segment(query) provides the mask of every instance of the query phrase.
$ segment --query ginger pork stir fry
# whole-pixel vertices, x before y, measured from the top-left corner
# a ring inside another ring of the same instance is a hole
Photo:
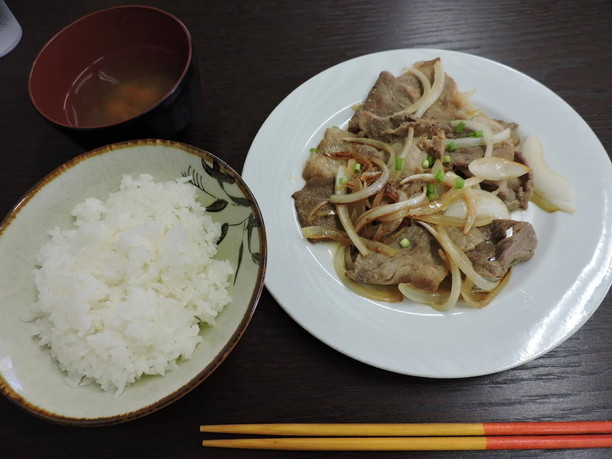
[[[453,79],[446,75],[441,60],[419,62],[398,77],[382,72],[363,103],[356,110],[346,130],[330,128],[305,164],[303,175],[305,186],[293,195],[303,234],[311,241],[332,240],[340,243],[334,262],[338,274],[349,287],[367,297],[383,301],[400,301],[405,297],[444,310],[454,306],[460,298],[470,306],[479,308],[488,304],[504,285],[513,266],[531,259],[538,242],[531,223],[511,220],[511,211],[526,208],[533,194],[532,171],[520,149],[516,123],[489,118],[470,105],[469,96],[460,92]]]

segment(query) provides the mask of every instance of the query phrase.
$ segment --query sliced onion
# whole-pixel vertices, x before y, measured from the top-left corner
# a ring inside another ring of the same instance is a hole
[[[477,177],[471,177],[464,181],[464,185],[462,189],[453,188],[444,193],[441,198],[428,202],[424,205],[416,208],[409,211],[409,215],[412,217],[416,217],[424,215],[432,215],[443,211],[456,201],[462,198],[464,190],[477,185],[483,180]]]
[[[464,228],[466,225],[466,218],[450,216],[443,214],[436,214],[432,215],[427,215],[415,216],[412,218],[436,225],[441,225],[451,227]],[[478,227],[490,224],[493,220],[490,216],[481,216],[477,215],[471,227]]]
[[[472,198],[476,201],[477,206],[476,217],[488,217],[494,219],[508,219],[510,216],[506,205],[500,198],[493,194],[484,190],[476,189],[471,189]],[[454,200],[444,211],[444,215],[466,219],[468,214],[468,210],[465,200]]]
[[[391,159],[395,160],[396,152],[392,145],[378,140],[362,137],[346,137],[341,140],[350,143],[357,143],[372,146],[378,149],[386,151],[389,155],[389,162],[391,162]]]
[[[336,204],[336,212],[342,225],[348,236],[360,253],[365,256],[369,253],[369,251],[355,230],[349,214],[347,206],[344,204]],[[345,169],[342,165],[338,167],[336,178],[335,194],[331,196],[345,196],[347,185],[341,183],[341,178],[345,176]]]
[[[424,205],[410,210],[408,214],[412,217],[417,217],[423,215],[430,215],[442,212],[454,202],[462,198],[463,191],[458,189],[451,189],[445,193],[441,198],[428,202]]]
[[[369,186],[355,193],[345,194],[335,194],[330,197],[330,202],[337,204],[346,204],[367,198],[379,192],[388,182],[390,174],[388,167],[383,162],[376,158],[372,158],[372,162],[376,164],[381,170],[381,174],[375,182]]]
[[[405,200],[395,203],[374,207],[365,212],[358,217],[355,223],[355,230],[358,232],[367,224],[384,216],[415,207],[423,203],[427,198],[425,188],[422,193]]]
[[[443,254],[446,262],[449,266],[451,273],[451,289],[447,296],[442,298],[438,297],[434,301],[427,303],[436,309],[443,311],[449,309],[455,305],[459,298],[461,293],[461,283],[462,281],[460,271],[454,259],[446,254]],[[434,229],[430,226],[426,224],[421,225],[443,246],[443,241],[441,240],[439,232]],[[414,293],[412,288],[407,284],[399,284],[400,291],[406,296],[410,298],[407,293],[411,294]]]
[[[319,226],[302,227],[302,235],[308,239],[315,239],[330,240],[338,242],[343,245],[350,245],[353,243],[345,231],[337,230],[338,229]],[[398,250],[386,244],[368,239],[362,237],[361,239],[364,245],[370,250],[391,257],[397,255]]]
[[[428,79],[426,75],[418,69],[414,68],[410,68],[406,71],[413,74],[418,78],[421,83],[423,87],[423,91],[421,97],[416,102],[397,113],[398,114],[408,114],[413,113],[418,110],[423,103],[426,99],[431,90],[431,84]]]
[[[443,227],[439,227],[437,232],[438,236],[437,239],[449,258],[454,261],[462,272],[477,286],[483,290],[490,291],[494,289],[499,283],[499,281],[491,281],[486,279],[475,271],[470,260],[464,252],[458,248],[450,238]],[[427,224],[419,221],[418,223],[430,231],[434,230]]]
[[[472,288],[473,283],[467,279],[462,285],[461,290],[462,297],[465,303],[470,307],[479,309],[488,305],[501,291],[507,284],[510,278],[510,274],[511,270],[508,270],[497,286],[489,292],[474,292]]]
[[[408,135],[401,152],[400,151],[399,157],[403,159],[403,157],[404,159],[412,146],[414,141],[414,127],[411,125],[408,130]]]
[[[406,69],[406,71],[413,74],[418,78],[421,83],[423,87],[424,93],[429,91],[431,89],[431,85],[428,78],[427,77],[424,73],[417,69],[413,67]]]
[[[351,212],[351,219],[354,223],[357,217],[363,213],[366,209],[366,200],[362,200],[351,203],[349,208]],[[357,178],[351,182],[351,185],[355,184],[352,189],[352,193],[358,192],[364,189],[365,186],[361,180]]]
[[[455,128],[459,123],[464,123],[465,127],[474,131],[482,131],[483,135],[481,139],[482,145],[486,146],[484,157],[488,157],[492,156],[494,142],[493,138],[493,134],[491,128],[487,125],[483,123],[472,120],[454,120],[449,123]],[[453,139],[452,141],[455,145],[459,147],[458,141],[462,139]],[[509,137],[509,130],[508,135]]]
[[[546,210],[552,212],[558,210],[571,213],[576,212],[576,198],[572,184],[564,177],[556,173],[549,168],[544,159],[544,154],[543,147],[539,139],[533,135],[529,135],[524,141],[522,145],[522,151],[527,163],[532,169],[534,193],[534,202],[542,207]]]
[[[503,158],[491,156],[489,157],[476,159],[470,162],[468,168],[473,175],[480,177],[486,180],[492,180],[496,181],[500,180],[504,180],[521,176],[531,171],[529,167],[523,164]]]
[[[392,177],[393,181],[397,181],[397,180],[401,175],[403,171],[406,166],[406,162],[404,160],[412,147],[414,143],[414,130],[413,126],[409,126],[407,138],[400,152],[397,157],[401,162],[402,167],[399,171],[394,167],[392,168],[393,172],[392,173]]]
[[[461,148],[479,146],[485,145],[484,134],[483,137],[477,137],[449,138],[445,140],[446,145],[453,143],[457,148]],[[497,144],[510,138],[511,132],[511,128],[507,128],[502,131],[498,133],[492,135],[492,140],[493,144]]]
[[[410,216],[411,209],[404,209],[404,210],[385,215],[378,217],[378,220],[383,223],[386,223],[403,219]]]
[[[419,174],[414,174],[409,176],[405,178],[400,181],[400,185],[403,185],[410,182],[421,180],[429,182],[436,180],[434,174],[430,173],[417,173]]]
[[[361,238],[364,243],[368,249],[374,252],[380,253],[389,257],[393,257],[399,253],[399,250],[378,241],[370,240],[366,238]]]
[[[470,187],[464,190],[463,198],[466,204],[467,212],[466,222],[463,231],[464,234],[467,234],[472,227],[475,221],[478,216],[478,204],[477,197],[474,192]]]
[[[493,134],[498,133],[504,130],[504,126],[497,121],[493,119],[483,115],[475,115],[470,117],[470,120],[482,123],[490,127]]]
[[[401,180],[399,184],[404,185],[411,182],[418,181],[424,181],[430,183],[443,183],[451,188],[455,188],[457,179],[464,180],[458,175],[452,171],[444,172],[444,176],[441,182],[437,181],[435,173],[420,173],[411,175]],[[464,181],[463,189],[479,184],[483,179],[479,177],[471,177]]]
[[[360,238],[354,228],[349,215],[346,205],[336,205],[337,213],[341,223],[347,234],[355,246],[363,256],[367,255],[369,251]]]
[[[443,304],[439,305],[440,310],[447,310],[454,306],[457,302],[460,296],[461,292],[461,288],[462,280],[460,271],[456,263],[452,259],[448,258],[448,262],[450,266],[451,276],[451,290],[446,300]]]
[[[321,226],[310,226],[306,227],[303,227],[301,231],[303,236],[309,239],[327,239],[334,240],[343,244],[349,244],[350,240],[346,232],[332,228],[325,227]]]
[[[376,194],[371,201],[371,207],[375,207],[380,206],[385,195],[384,190],[385,189],[383,189]]]
[[[450,171],[445,173],[443,178],[441,182],[436,179],[436,172],[438,171],[433,171],[433,173],[420,173],[411,175],[401,180],[399,184],[404,185],[411,182],[418,181],[422,181],[430,183],[443,183],[449,187],[454,188],[456,183],[456,179],[460,177],[456,174]]]
[[[372,168],[372,165],[369,159],[364,156],[352,151],[341,151],[339,152],[334,152],[324,153],[324,155],[333,158],[351,158],[364,165],[364,170],[368,170]]]
[[[434,80],[431,89],[423,99],[415,114],[415,118],[421,118],[424,114],[438,99],[442,93],[445,83],[445,74],[444,69],[440,60],[437,60],[434,65]]]
[[[435,292],[431,292],[419,289],[414,287],[408,283],[400,283],[397,287],[403,296],[414,302],[428,305],[434,308],[434,309],[442,311],[448,308],[442,308],[440,305],[445,303],[449,296],[449,292],[440,290]]]
[[[334,254],[333,261],[334,267],[337,274],[341,281],[351,290],[363,297],[371,299],[375,301],[390,302],[401,302],[404,298],[396,286],[388,285],[381,285],[367,284],[356,282],[346,276],[346,270],[344,261],[345,257],[346,247],[340,245]]]

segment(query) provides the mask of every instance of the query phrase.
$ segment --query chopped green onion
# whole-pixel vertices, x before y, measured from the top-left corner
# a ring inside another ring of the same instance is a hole
[[[403,159],[401,158],[396,158],[395,163],[395,169],[398,170],[398,171],[403,169]]]
[[[316,147],[315,149],[314,147],[310,149],[311,154],[312,153],[316,153],[318,151]]]
[[[403,238],[399,243],[401,247],[406,248],[410,246],[410,240],[407,238]]]
[[[458,177],[455,181],[455,188],[458,189],[462,189],[464,186],[464,181],[462,178]]]
[[[481,130],[477,130],[468,134],[468,137],[477,137],[479,138],[483,137],[483,131]]]
[[[427,184],[427,197],[431,200],[438,198],[437,191],[436,193],[436,188],[434,184]]]
[[[455,126],[454,131],[457,133],[462,133],[465,127],[465,123],[462,121],[461,121]]]
[[[444,178],[445,174],[443,170],[438,170],[438,171],[435,175],[435,180],[438,182],[442,182],[442,181]]]
[[[429,160],[428,159],[424,159],[422,162],[421,166],[425,169],[429,168],[430,166]]]
[[[442,159],[443,163],[448,163],[452,161],[452,157],[449,155],[444,155]]]
[[[355,163],[354,166],[354,172],[359,172],[361,169],[361,163]]]
[[[456,144],[452,142],[449,142],[446,146],[446,150],[452,152],[456,150],[457,148]]]
[[[342,185],[346,183],[347,181],[347,177],[345,176],[341,176],[339,179],[339,184]]]

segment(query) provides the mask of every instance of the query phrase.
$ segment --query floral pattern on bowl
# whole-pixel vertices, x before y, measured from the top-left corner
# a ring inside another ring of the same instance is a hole
[[[254,231],[262,225],[261,217],[252,212],[253,201],[241,195],[235,195],[236,190],[227,191],[226,187],[231,187],[236,185],[235,175],[224,171],[219,161],[213,157],[212,164],[208,164],[206,160],[202,158],[202,168],[208,177],[204,177],[200,172],[190,166],[186,171],[182,173],[183,177],[191,177],[190,183],[200,189],[212,202],[203,204],[209,213],[220,214],[221,218],[215,219],[221,223],[222,232],[218,242],[220,248],[225,247],[224,240],[235,239],[228,234],[235,228],[242,237],[236,256],[236,272],[234,278],[234,284],[238,278],[245,253],[245,243],[252,262],[260,266],[263,261],[261,252],[253,242]],[[232,210],[240,216],[237,220],[226,219],[222,218],[226,210]],[[216,185],[212,183],[207,184],[209,178],[216,180]],[[232,209],[233,206],[237,208],[244,208],[245,212],[240,212],[236,209]],[[237,246],[230,244],[230,251]],[[220,190],[208,191],[212,188],[218,188]]]

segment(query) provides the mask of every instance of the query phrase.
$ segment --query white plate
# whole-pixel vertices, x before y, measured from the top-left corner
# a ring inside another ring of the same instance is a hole
[[[371,54],[339,64],[317,75],[292,92],[272,113],[261,128],[251,147],[242,174],[261,206],[268,234],[269,256],[266,286],[286,312],[310,333],[333,348],[362,362],[398,373],[437,378],[465,377],[489,374],[520,365],[549,351],[569,337],[585,323],[602,301],[612,281],[612,165],[603,147],[589,127],[573,109],[550,90],[527,76],[498,63],[464,53],[427,49],[406,49]],[[333,273],[331,248],[325,244],[312,244],[302,238],[291,195],[303,186],[301,173],[310,148],[318,144],[326,128],[335,125],[345,127],[353,112],[351,107],[365,98],[381,70],[387,70],[397,75],[414,62],[441,56],[446,71],[463,91],[474,89],[473,103],[491,116],[519,123],[521,136],[535,133],[544,144],[546,160],[556,171],[570,179],[576,190],[578,211],[574,214],[548,214],[531,205],[528,211],[515,214],[515,218],[530,221],[538,233],[539,243],[533,260],[514,268],[508,287],[486,308],[478,311],[459,305],[447,313],[436,312],[427,306],[406,301],[396,304],[377,303],[360,297],[345,288]]]

